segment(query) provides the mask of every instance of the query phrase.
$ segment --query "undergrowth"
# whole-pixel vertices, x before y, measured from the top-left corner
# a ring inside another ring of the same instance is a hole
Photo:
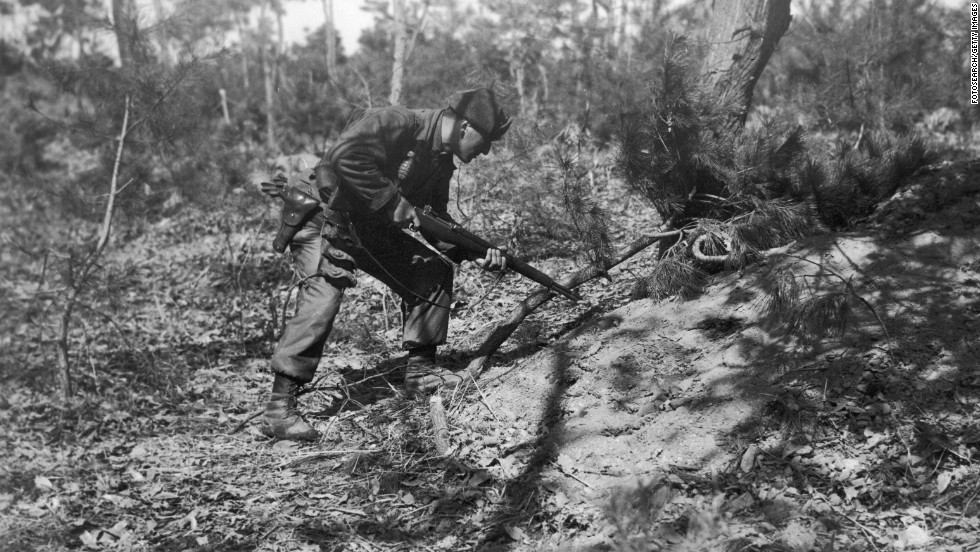
[[[634,297],[692,296],[705,284],[705,273],[740,269],[761,258],[764,252],[809,235],[852,228],[871,214],[874,208],[901,188],[915,172],[937,159],[920,138],[909,135],[900,136],[884,131],[864,133],[856,142],[838,141],[836,151],[824,155],[809,143],[802,127],[791,128],[771,121],[753,128],[733,129],[724,123],[735,109],[726,97],[713,93],[691,58],[693,50],[684,38],[669,42],[659,76],[647,85],[645,98],[622,110],[622,146],[618,161],[630,186],[648,200],[673,228],[684,230],[677,242],[662,244],[661,263],[635,286]]]

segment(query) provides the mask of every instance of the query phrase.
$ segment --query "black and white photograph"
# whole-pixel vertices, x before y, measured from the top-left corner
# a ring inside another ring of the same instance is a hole
[[[964,0],[0,0],[0,552],[980,552],[980,2]]]

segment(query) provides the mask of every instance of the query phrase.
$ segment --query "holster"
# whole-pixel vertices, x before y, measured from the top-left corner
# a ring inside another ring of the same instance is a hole
[[[282,194],[284,203],[281,215],[281,225],[273,242],[273,248],[277,253],[282,253],[299,230],[307,222],[315,216],[321,204],[319,200],[295,187],[286,187]]]

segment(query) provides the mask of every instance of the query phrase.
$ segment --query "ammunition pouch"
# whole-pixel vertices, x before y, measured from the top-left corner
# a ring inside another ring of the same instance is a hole
[[[281,224],[273,243],[274,252],[282,253],[299,230],[316,215],[320,207],[320,201],[312,196],[295,187],[286,187],[282,194],[284,203],[281,215]]]

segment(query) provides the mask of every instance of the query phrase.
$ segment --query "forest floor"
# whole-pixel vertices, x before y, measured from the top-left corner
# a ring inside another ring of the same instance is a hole
[[[686,300],[630,300],[631,277],[653,263],[654,250],[639,255],[603,280],[582,286],[585,305],[554,299],[526,322],[467,390],[444,393],[452,446],[445,457],[435,453],[427,399],[408,399],[399,386],[396,327],[369,337],[378,346],[358,349],[344,340],[330,343],[316,382],[301,404],[324,437],[312,445],[273,441],[258,433],[255,417],[268,393],[267,348],[225,347],[202,338],[182,379],[161,375],[175,357],[156,353],[157,376],[113,371],[114,384],[92,374],[86,396],[73,402],[23,378],[4,381],[0,405],[0,424],[4,429],[0,475],[0,549],[5,550],[737,550],[980,550],[980,425],[980,162],[956,162],[927,169],[853,232],[804,239],[741,271],[718,273],[702,295]],[[853,311],[840,338],[805,339],[788,335],[766,312],[766,281],[781,270],[806,278],[815,294],[843,294]],[[453,320],[453,340],[441,358],[457,367],[466,366],[490,324],[533,288],[511,275]],[[573,271],[571,260],[535,263],[553,275]],[[163,267],[175,261],[161,253]]]

